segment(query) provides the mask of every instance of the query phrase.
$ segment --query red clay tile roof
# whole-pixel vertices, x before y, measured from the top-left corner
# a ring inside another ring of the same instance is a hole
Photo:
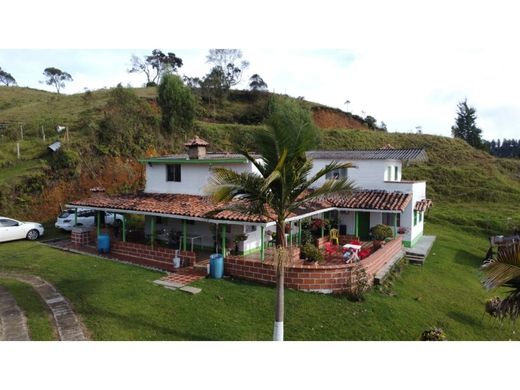
[[[256,223],[264,223],[271,222],[264,215],[246,214],[234,211],[221,211],[208,218],[208,213],[216,209],[217,205],[208,197],[195,195],[173,194],[140,193],[128,195],[91,197],[86,199],[70,202],[69,205],[75,206],[99,208],[113,210],[128,210],[146,213],[152,213],[204,218],[219,220],[229,220]],[[306,214],[323,209],[335,207],[341,208],[389,211],[403,211],[411,199],[411,194],[391,193],[384,191],[360,191],[348,196],[333,196],[323,200],[315,200],[301,207],[288,217]]]
[[[141,193],[136,194],[113,196],[93,197],[68,203],[74,206],[79,206],[117,210],[129,210],[143,212],[184,216],[189,217],[208,218],[207,213],[214,210],[217,206],[209,197],[193,195],[175,194]],[[217,213],[210,219],[217,219],[264,223],[269,221],[264,216],[244,214],[228,210]]]
[[[411,200],[412,194],[394,192],[390,192],[379,190],[368,190],[366,191],[358,191],[349,196],[340,195],[329,198],[328,201],[334,206],[339,208],[358,209],[365,209],[387,211],[403,211]]]
[[[415,205],[414,210],[415,211],[423,212],[427,210],[431,207],[432,207],[433,203],[431,199],[422,199],[424,200],[417,201]]]

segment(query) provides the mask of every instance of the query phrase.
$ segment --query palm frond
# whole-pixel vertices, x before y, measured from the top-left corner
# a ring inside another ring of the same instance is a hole
[[[491,289],[503,286],[507,286],[515,288],[520,288],[520,243],[515,243],[515,244],[502,247],[498,250],[497,258],[488,262],[482,266],[485,275],[483,281],[484,284],[487,289]]]
[[[223,168],[213,168],[212,170],[213,174],[209,185],[205,188],[205,192],[212,196],[213,200],[216,202],[230,201],[239,196],[242,198],[250,198],[248,199],[260,198],[265,199],[265,197],[262,193],[261,188],[264,183],[264,179],[257,174],[248,172],[238,173],[229,169]]]

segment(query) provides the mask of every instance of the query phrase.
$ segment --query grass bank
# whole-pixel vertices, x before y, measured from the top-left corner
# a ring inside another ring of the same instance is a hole
[[[204,291],[194,296],[156,286],[152,283],[161,273],[90,257],[62,252],[37,243],[15,242],[0,245],[0,271],[25,272],[41,276],[55,285],[59,291],[71,301],[95,340],[269,340],[271,336],[275,294],[274,288],[235,280],[202,280],[194,284]],[[286,290],[286,340],[416,340],[422,331],[432,326],[442,326],[450,340],[497,340],[520,339],[519,327],[508,323],[502,324],[484,314],[484,301],[493,294],[481,288],[479,265],[487,247],[486,236],[455,227],[429,223],[427,232],[438,235],[438,239],[424,267],[407,265],[401,275],[390,284],[384,293],[375,289],[368,293],[364,302],[351,302],[343,296],[329,296]]]

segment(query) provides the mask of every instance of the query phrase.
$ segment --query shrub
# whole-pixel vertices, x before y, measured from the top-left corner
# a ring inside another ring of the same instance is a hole
[[[370,229],[372,235],[372,239],[379,241],[383,241],[387,238],[393,237],[393,233],[392,229],[388,226],[383,224],[379,224],[375,226]]]
[[[426,330],[422,333],[420,337],[420,341],[442,341],[446,340],[446,335],[444,331],[440,328],[438,328],[434,327]]]
[[[355,264],[351,270],[350,275],[349,288],[347,292],[348,298],[353,301],[363,301],[365,292],[368,290],[370,285],[368,275],[363,265],[359,261],[355,263]]]
[[[74,170],[78,167],[80,160],[79,154],[75,151],[64,147],[62,147],[53,154],[50,160],[50,164],[52,169],[56,171],[57,170],[64,170],[62,169]]]
[[[316,247],[311,243],[305,243],[301,248],[301,254],[303,258],[309,261],[316,261],[320,262],[324,260],[324,256],[322,252]]]
[[[302,245],[308,244],[312,244],[314,242],[314,238],[312,234],[309,230],[302,230],[301,235],[301,239]]]
[[[136,96],[133,90],[119,85],[110,92],[108,101],[104,109],[104,116],[96,130],[98,142],[96,146],[99,152],[114,155],[119,155],[138,156],[151,147],[161,142],[159,135],[158,117],[148,102]]]

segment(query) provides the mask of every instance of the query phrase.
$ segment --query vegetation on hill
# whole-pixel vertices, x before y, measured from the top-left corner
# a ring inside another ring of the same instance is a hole
[[[154,155],[181,151],[183,139],[163,133],[160,125],[161,117],[156,88],[129,88],[105,89],[70,95],[60,95],[28,88],[0,87],[0,213],[22,218],[52,219],[61,205],[73,198],[88,195],[89,186],[104,185],[109,192],[132,191],[143,185],[143,169],[136,159],[145,155]],[[323,130],[321,141],[315,148],[338,149],[380,148],[388,144],[398,148],[424,147],[429,157],[429,162],[404,167],[404,179],[428,180],[428,195],[439,207],[434,207],[429,218],[438,222],[449,221],[471,229],[487,232],[494,232],[520,225],[520,161],[515,159],[500,159],[471,147],[463,140],[423,134],[388,133],[383,131],[369,131],[368,125],[362,118],[314,103],[300,101],[312,110],[315,123]],[[230,90],[227,98],[218,103],[205,98],[202,92],[195,88],[195,118],[191,131],[185,131],[184,138],[196,134],[209,141],[214,151],[229,151],[238,143],[254,150],[253,134],[261,128],[268,112],[270,94],[263,91],[246,91]],[[56,157],[46,148],[49,144],[58,139],[63,142],[62,150]],[[70,135],[69,142],[54,130],[56,125],[68,126]],[[16,142],[20,144],[20,160],[16,154]],[[23,142],[21,138],[20,123],[23,125]],[[42,125],[46,136],[43,142]]]

